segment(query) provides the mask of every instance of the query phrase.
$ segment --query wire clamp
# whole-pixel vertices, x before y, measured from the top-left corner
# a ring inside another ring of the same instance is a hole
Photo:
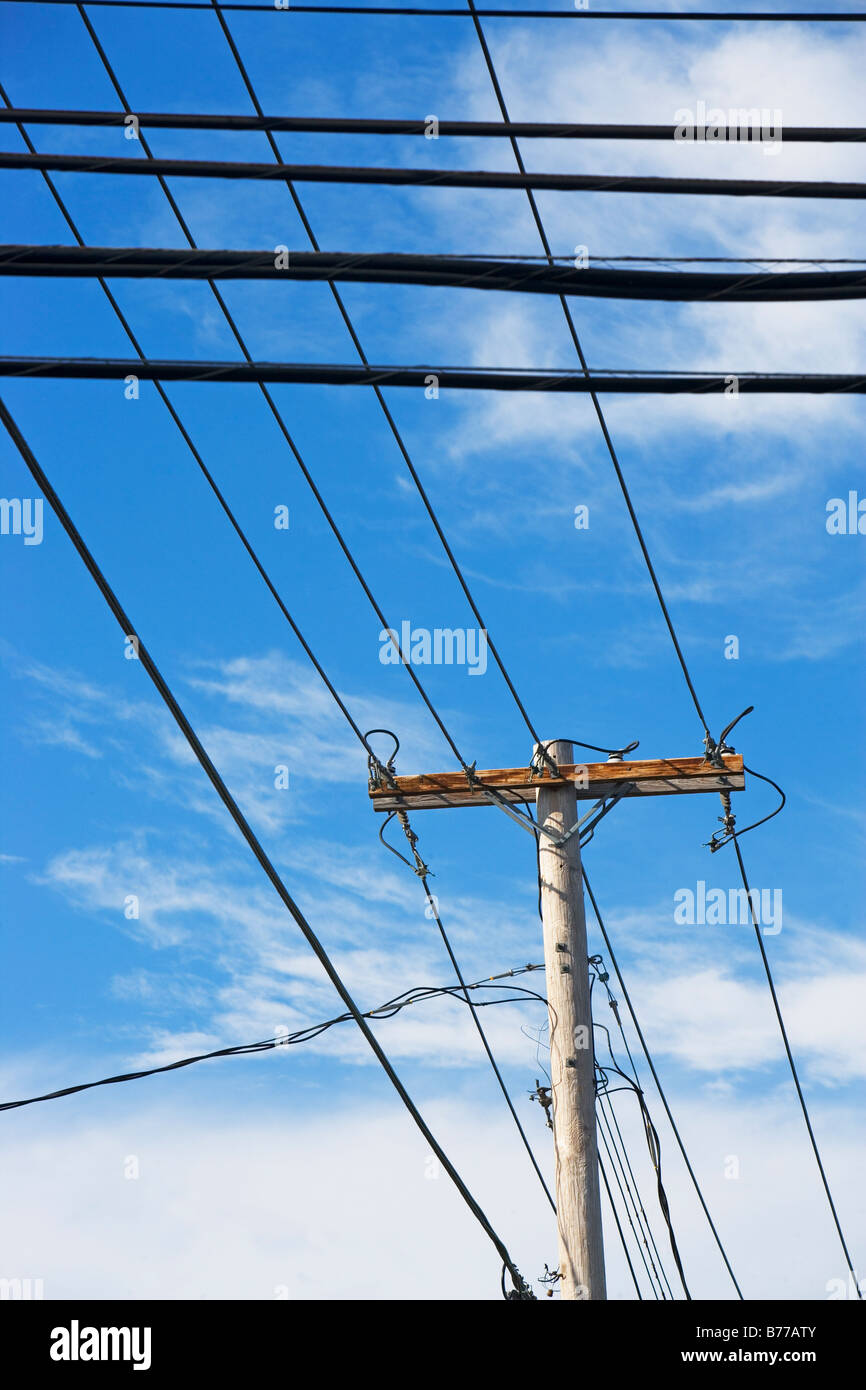
[[[555,1285],[562,1279],[562,1274],[560,1270],[551,1271],[545,1262],[544,1268],[545,1272],[544,1275],[539,1277],[538,1281],[540,1284],[547,1285],[546,1294],[547,1297],[553,1297]]]
[[[539,742],[534,751],[529,766],[530,779],[536,777],[543,778],[547,774],[554,778],[560,778],[560,770],[556,762],[548,750],[548,745]]]
[[[540,1104],[545,1114],[545,1119],[547,1127],[552,1130],[553,1126],[551,1115],[552,1099],[550,1088],[542,1086],[536,1077],[536,1087],[535,1091],[529,1093],[531,1100],[536,1101]]]

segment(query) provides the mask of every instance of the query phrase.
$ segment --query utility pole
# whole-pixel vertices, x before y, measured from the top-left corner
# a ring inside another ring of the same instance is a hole
[[[523,815],[522,822],[537,837],[550,1035],[552,1100],[561,1297],[568,1300],[605,1300],[606,1294],[596,1131],[594,1056],[580,842],[581,829],[588,831],[622,798],[720,792],[728,813],[730,793],[745,788],[743,757],[726,748],[723,736],[706,757],[624,761],[625,748],[604,763],[574,764],[572,743],[558,740],[548,745],[546,758],[538,749],[529,766],[478,771],[473,766],[457,772],[396,777],[391,768],[371,761],[370,798],[377,812],[498,805],[520,820],[515,805],[536,803],[537,823],[532,827]],[[596,803],[578,824],[577,807],[582,799]]]
[[[539,787],[536,794],[538,825],[548,833],[539,837],[539,868],[549,1026],[550,1063],[561,1298],[603,1300],[606,1294],[596,1129],[594,1057],[586,929],[579,834],[572,834],[562,845],[555,842],[577,823],[577,800],[574,783]],[[549,754],[557,765],[573,763],[572,743],[560,741],[549,744]]]

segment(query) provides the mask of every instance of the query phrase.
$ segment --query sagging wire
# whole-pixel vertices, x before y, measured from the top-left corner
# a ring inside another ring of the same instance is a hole
[[[314,1040],[338,1024],[349,1021],[354,1017],[351,1013],[345,1012],[337,1016],[291,1033],[248,1044],[234,1045],[181,1059],[155,1067],[109,1077],[86,1083],[81,1083],[49,1093],[21,1100],[0,1103],[0,1111],[16,1109],[39,1102],[57,1099],[98,1087],[131,1081],[183,1068],[204,1061],[223,1057],[252,1055]],[[362,1017],[375,1020],[389,1019],[410,1005],[446,996],[464,1003],[464,997],[455,986],[419,986],[401,993],[383,1004],[365,1012]],[[532,990],[513,985],[501,985],[497,981],[545,968],[539,964],[529,964],[468,984],[469,989],[508,990],[510,994],[501,998],[475,1001],[477,1007],[514,1002],[524,1002],[528,999],[546,1002],[543,996]]]
[[[768,814],[736,832],[737,837],[741,837],[750,831],[768,822],[781,812],[786,804],[786,795],[782,788],[770,777],[751,768],[744,763],[744,772],[772,786],[779,795],[780,799],[778,806]],[[726,794],[728,798],[727,806],[723,800],[724,816],[720,818],[724,828],[720,831],[715,831],[706,845],[713,853],[722,848],[734,838],[734,820],[730,805],[730,794],[722,793],[723,798]]]

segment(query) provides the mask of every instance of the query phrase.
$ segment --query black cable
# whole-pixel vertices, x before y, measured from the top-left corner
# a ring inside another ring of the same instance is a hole
[[[437,905],[431,893],[426,874],[420,876],[431,912],[456,975],[488,1059],[519,1134],[551,1209],[556,1213],[556,1204],[530,1144],[476,1010],[474,1002],[470,996],[459,964],[440,916]]]
[[[656,1174],[658,1200],[667,1227],[671,1251],[687,1301],[693,1300],[686,1281],[681,1258],[676,1239],[667,1197],[662,1179],[661,1160],[661,1147],[658,1135],[648,1110],[642,1090],[638,1088],[636,1092],[639,1102],[652,1164]]]
[[[18,1100],[0,1103],[0,1111],[6,1111],[65,1097],[99,1087],[128,1082],[179,1069],[204,1061],[223,1057],[252,1055],[312,1040],[336,1025],[352,1019],[352,1013],[345,1013],[284,1036],[246,1044],[229,1046],[138,1071],[110,1076],[96,1081],[72,1085],[53,1092]],[[367,1019],[390,1018],[411,1004],[445,996],[462,1001],[463,997],[453,986],[423,987],[404,992],[382,1005],[364,1012],[363,1017]],[[480,1005],[520,1001],[523,994],[545,1001],[533,991],[521,991],[509,999],[478,1001]],[[503,976],[494,976],[470,984],[467,988],[513,988],[492,983]],[[529,966],[505,972],[509,976],[522,974],[542,966]]]
[[[703,272],[624,270],[566,265],[551,266],[472,257],[379,253],[288,252],[279,258],[272,249],[266,251],[0,245],[0,276],[137,278],[179,280],[286,281],[370,283],[462,288],[494,291],[679,302],[809,302],[866,297],[866,270],[791,272]]]
[[[508,1268],[517,1289],[531,1295],[499,1236],[428,1127],[315,933],[293,898],[169,688],[140,637],[137,642],[138,658],[238,829],[284,905],[298,926],[420,1131]],[[99,589],[125,637],[136,634],[135,628],[74,524],[69,514],[19,430],[4,402],[0,398],[0,418],[33,478],[45,496]]]
[[[608,1123],[614,1127],[616,1139],[611,1132],[611,1140],[615,1145],[617,1140],[643,1216],[648,1236],[659,1272],[671,1301],[674,1297],[652,1229],[648,1215],[645,1210],[626,1146],[610,1095],[608,1092],[598,1100],[606,1099],[608,1107]],[[663,1290],[662,1298],[666,1297]]]
[[[592,984],[596,979],[605,989],[607,1000],[614,1017],[623,1043],[634,1080],[635,1091],[644,1091],[639,1080],[637,1067],[628,1044],[628,1039],[620,1015],[619,1005],[613,995],[612,989],[607,982],[607,970],[598,970],[598,963],[602,961],[601,956],[590,956],[589,963],[594,969],[594,974],[589,985],[589,991],[592,995]],[[610,1097],[610,1088],[605,1086],[607,1098],[607,1106],[609,1113],[620,1139],[620,1143],[628,1165],[628,1172],[631,1172],[631,1164],[626,1146],[626,1141],[621,1133],[619,1122],[616,1117],[616,1110]],[[673,1299],[674,1293],[670,1286],[670,1281],[666,1271],[662,1257],[656,1244],[656,1240],[648,1221],[649,1233],[652,1243],[652,1247],[667,1287],[667,1291]],[[610,1053],[610,1060],[622,1077],[627,1073],[622,1072],[617,1064],[616,1058],[613,1054],[613,1048],[610,1042],[610,1030],[605,1028],[605,1024],[596,1024],[596,1027],[602,1027],[607,1037],[607,1049]],[[634,1179],[635,1188],[637,1188],[637,1179]]]
[[[618,1216],[604,1165],[600,1155],[598,1159],[599,1169],[607,1194],[611,1209],[634,1286],[639,1300],[643,1301],[643,1297],[629,1253],[623,1230]]]
[[[743,886],[747,895],[753,925],[776,1016],[797,1095],[823,1186],[842,1248],[846,1262],[853,1279],[858,1298],[862,1299],[863,1295],[844,1235],[816,1140],[804,1094],[801,1085],[781,1010],[769,961],[755,911],[752,895],[739,845],[739,832],[735,831],[731,837],[733,842]]]
[[[747,826],[736,830],[736,836],[741,837],[750,831],[766,823],[779,814],[786,804],[786,795],[780,786],[771,778],[748,767],[744,763],[744,771],[750,775],[756,777],[772,786],[779,795],[780,801],[778,805],[773,811]],[[721,848],[734,838],[734,833],[719,831],[711,839],[707,846],[714,852]]]
[[[426,387],[432,374],[440,389],[526,391],[573,394],[640,394],[665,395],[729,393],[734,380],[740,394],[866,394],[866,374],[742,372],[736,373],[623,372],[594,369],[590,378],[576,368],[555,372],[526,369],[479,369],[472,367],[445,367],[434,364],[423,367],[270,362],[226,361],[2,356],[0,360],[0,376],[65,379],[116,380],[132,374],[142,380],[253,383],[288,383],[311,385]],[[320,504],[338,540],[341,534],[322,500]],[[411,672],[411,662],[401,659]],[[382,628],[390,627],[382,617]]]
[[[431,136],[430,120],[292,116],[197,113],[151,112],[135,111],[136,122],[154,129],[251,131],[294,133],[333,133]],[[435,137],[496,137],[640,140],[663,141],[674,140],[678,125],[442,120],[436,119]],[[39,108],[20,108],[0,113],[0,124],[7,122],[60,126],[125,128],[130,116],[122,112]],[[780,126],[783,142],[827,142],[856,143],[866,140],[866,127],[798,127]],[[729,139],[739,130],[746,134],[740,143],[747,143],[752,128],[730,126]],[[703,138],[696,132],[717,127],[696,127],[694,138]],[[220,10],[230,10],[233,6],[220,3]]]
[[[599,1067],[602,1083],[597,1095],[597,1103],[600,1108],[606,1098],[608,1109],[608,1122],[615,1130],[624,1161],[639,1204],[654,1256],[654,1262],[657,1266],[671,1300],[674,1296],[642,1199],[623,1136],[610,1095],[608,1080],[605,1070]],[[612,1006],[633,1072],[635,1089],[642,1092],[636,1069],[619,1016],[618,1010],[607,980],[607,972],[598,970],[602,957],[590,957],[590,997],[592,1002],[593,986],[597,980],[603,985],[609,1002]],[[609,1028],[595,1021],[594,1027],[601,1027],[605,1034],[612,1063],[621,1076],[625,1075],[619,1067],[613,1052]],[[611,1133],[611,1139],[616,1148],[616,1141]],[[666,1297],[662,1290],[662,1298]]]
[[[690,1301],[692,1297],[686,1281],[674,1229],[668,1202],[662,1179],[661,1162],[661,1144],[646,1103],[642,1088],[636,1084],[614,1063],[612,1068],[599,1065],[598,1070],[601,1075],[603,1088],[607,1095],[615,1091],[628,1090],[635,1095],[639,1103],[650,1157],[656,1176],[658,1198],[661,1211],[667,1227],[671,1249],[686,1299]],[[626,1087],[610,1087],[607,1072],[612,1069],[626,1082]]]
[[[603,1119],[600,1111],[597,1107],[597,1114],[601,1122],[598,1128],[598,1132],[608,1158],[614,1178],[624,1205],[627,1219],[633,1233],[639,1254],[649,1281],[654,1298],[658,1301],[660,1284],[655,1281],[646,1257],[649,1252],[647,1243],[636,1230],[629,1207],[629,1202],[623,1190],[623,1184],[612,1154],[606,1131],[606,1118]]]
[[[615,972],[650,1071],[693,1185],[726,1268],[740,1300],[744,1297],[712,1218],[663,1089],[619,967],[617,959],[584,868],[582,868],[582,877],[612,965]]]
[[[288,164],[166,158],[78,155],[55,153],[24,154],[0,150],[0,168],[94,174],[262,181],[284,181],[375,186],[603,192],[663,195],[685,195],[860,200],[866,197],[866,184],[855,182],[688,178],[684,177],[530,172],[523,169],[519,173],[491,170],[443,170],[383,167]]]
[[[613,1068],[632,1087],[631,1083],[614,1058],[609,1029],[604,1025],[593,1020],[593,1050],[596,1078],[596,1110],[601,1124],[605,1098],[622,1148],[622,1159],[610,1128],[610,1120],[605,1118],[611,1143],[638,1222],[648,1261],[644,1261],[656,1297],[665,1300],[662,1278],[673,1300],[673,1295],[654,1238],[651,1225],[641,1197],[623,1137],[610,1100],[607,1068],[599,1064],[595,1048],[595,1029],[600,1027],[605,1034]],[[656,1174],[659,1204],[668,1230],[671,1246],[686,1297],[690,1297],[683,1273],[666,1194],[661,1180],[660,1147],[656,1130],[651,1128],[657,1144],[653,1147],[647,1122],[648,1115],[641,1086],[636,1081],[633,1088],[641,1106],[641,1113],[653,1168]],[[599,957],[592,957],[587,961],[590,968],[590,1007],[592,1011],[594,984],[601,974],[598,969]],[[603,982],[609,997],[610,992],[606,979]]]
[[[591,388],[590,393],[594,408],[648,571],[692,700],[702,725],[707,744],[712,742],[708,726],[675,631],[630,495],[596,391]],[[509,113],[474,1],[467,0],[468,9],[472,16],[475,30],[503,120],[509,120]],[[560,302],[574,347],[588,386],[592,386],[590,370],[581,345],[569,306],[564,296],[560,296]],[[552,251],[532,189],[527,187],[527,197],[533,217],[545,254],[552,260]],[[519,145],[512,136],[510,143],[519,170],[524,175],[525,167]]]
[[[483,17],[506,19],[598,20],[656,21],[667,22],[683,21],[742,22],[854,23],[866,21],[866,12],[776,11],[748,12],[704,11],[558,10],[483,8],[476,12]],[[226,10],[244,12],[327,14],[349,14],[363,16],[437,17],[466,18],[466,11],[451,7],[429,7],[398,5],[320,4],[298,3],[294,0],[285,8],[255,0],[250,3],[234,0],[222,6]],[[210,0],[87,0],[93,5],[112,8],[131,9],[201,10],[210,8]],[[77,4],[79,0],[13,0],[16,3],[66,5]],[[12,4],[12,0],[0,0]]]

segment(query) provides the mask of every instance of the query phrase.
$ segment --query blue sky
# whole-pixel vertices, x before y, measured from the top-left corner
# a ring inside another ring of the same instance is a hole
[[[339,1011],[318,966],[247,854],[53,516],[39,546],[2,535],[4,817],[3,1097],[13,1098],[305,1024]],[[742,842],[753,886],[783,892],[783,929],[767,941],[826,1164],[855,1255],[866,1246],[866,1213],[854,1169],[863,1073],[863,537],[826,534],[827,500],[863,493],[863,399],[803,397],[605,398],[605,412],[712,730],[753,704],[733,743],[788,792],[786,812]],[[44,1277],[46,1296],[402,1297],[497,1295],[496,1259],[428,1155],[356,1032],[347,1027],[286,1054],[230,1060],[5,1115],[7,1276]],[[418,983],[450,983],[449,966],[417,882],[379,846],[362,756],[230,529],[151,385],[130,402],[119,383],[3,382],[1,394],[304,911],[365,1008]],[[388,402],[520,693],[541,732],[615,746],[639,737],[644,757],[699,754],[701,737],[588,400],[392,390]],[[586,852],[587,868],[693,1160],[747,1296],[823,1298],[844,1269],[787,1072],[750,927],[676,925],[675,892],[738,882],[731,852],[708,855],[719,803],[697,796],[617,807]],[[488,23],[489,38],[513,119],[669,122],[694,104],[780,108],[785,124],[858,124],[863,27]],[[454,760],[401,669],[380,663],[379,627],[255,387],[185,384],[168,392],[309,641],[360,723],[398,731],[400,772],[447,770]],[[497,109],[470,23],[256,13],[229,19],[266,113],[496,119]],[[274,387],[274,397],[389,620],[452,629],[473,621],[373,397],[362,389]],[[555,1231],[464,1011],[450,1003],[419,1005],[376,1031],[527,1276],[555,1263]],[[650,305],[586,300],[573,309],[593,367],[860,371],[866,346],[860,305]],[[858,256],[863,247],[857,203],[549,194],[538,199],[555,252],[603,255]],[[540,958],[533,841],[494,809],[414,816],[441,910],[467,975],[477,979]],[[345,286],[343,294],[371,361],[572,367],[573,353],[555,300],[413,287]],[[522,193],[314,186],[298,189],[323,249],[533,253],[539,248]],[[212,14],[93,11],[90,16],[135,110],[249,111],[243,86]],[[116,99],[76,10],[4,3],[2,81],[17,106],[116,108]],[[530,168],[862,179],[863,152],[814,144],[780,149],[526,142]],[[10,279],[2,282],[2,353],[132,355],[95,282]],[[351,345],[325,285],[226,285],[224,293],[255,358],[352,362]],[[477,679],[459,666],[425,666],[419,674],[468,759],[485,768],[526,762],[529,738],[493,664]],[[286,188],[173,180],[174,195],[202,247],[305,246]],[[124,282],[112,287],[150,356],[232,358],[237,351],[205,284]],[[180,246],[180,231],[152,180],[59,175],[56,182],[89,244]],[[285,160],[511,168],[508,148],[495,141],[279,136]],[[487,1011],[490,1033],[541,1161],[550,1158],[541,1113],[526,1097],[538,1075],[538,1005]],[[697,1294],[730,1295],[658,1102],[650,1090],[685,1267]],[[3,242],[68,242],[69,234],[38,174],[2,173]],[[157,155],[268,159],[264,135],[153,131]],[[120,131],[32,128],[37,149],[133,154]],[[3,497],[32,497],[29,475],[6,436],[0,442]],[[772,809],[774,793],[753,780],[735,803],[742,825]],[[648,1200],[653,1189],[628,1096],[617,1100]],[[633,1296],[614,1232],[606,1231],[612,1295]],[[289,790],[274,788],[276,765],[290,767]],[[290,508],[288,532],[273,527],[277,506]]]

